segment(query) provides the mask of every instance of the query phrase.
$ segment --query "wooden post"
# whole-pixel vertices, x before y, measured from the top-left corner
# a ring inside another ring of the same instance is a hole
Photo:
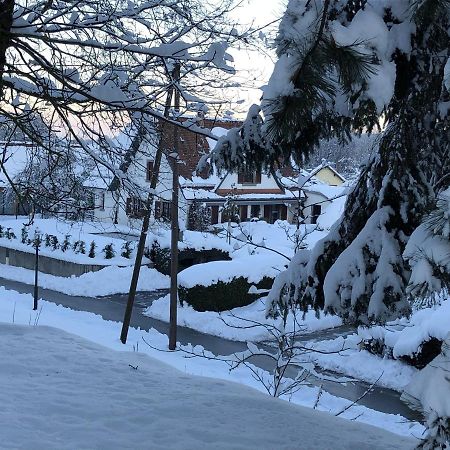
[[[35,238],[35,262],[34,291],[34,295],[33,310],[37,310],[38,308],[38,281],[39,259],[39,247],[40,241],[38,235],[36,235]]]
[[[173,172],[172,185],[171,231],[171,271],[170,275],[171,279],[170,284],[170,312],[169,335],[169,350],[175,350],[177,337],[177,318],[178,286],[177,278],[178,270],[178,242],[179,238],[178,205],[179,180],[178,169],[179,137],[179,133],[178,126],[174,126],[174,144],[172,156],[172,168]],[[179,113],[180,103],[180,93],[178,89],[175,89],[175,114]],[[180,78],[180,64],[176,63],[174,70],[174,78],[177,83]]]
[[[150,219],[154,196],[154,193],[158,180],[161,160],[163,151],[162,136],[156,153],[152,177],[150,184],[150,192],[147,198],[140,237],[138,243],[132,278],[130,286],[120,339],[123,344],[126,344],[129,327],[131,319],[134,301],[136,293],[140,270],[145,249],[146,240],[149,227]],[[170,108],[172,102],[173,90],[173,82],[167,94],[164,114],[165,118],[169,116]]]

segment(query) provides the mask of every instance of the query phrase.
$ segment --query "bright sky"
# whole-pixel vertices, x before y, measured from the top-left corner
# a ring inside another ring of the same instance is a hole
[[[242,102],[238,108],[244,114],[253,103],[258,103],[261,96],[261,92],[258,88],[266,84],[272,72],[275,58],[274,54],[269,49],[266,55],[256,52],[240,51],[234,49],[230,51],[235,60],[235,67],[237,71],[236,80],[242,84],[241,88],[233,93],[233,100]],[[251,24],[255,27],[263,26],[280,18],[283,14],[287,0],[242,0],[242,6],[236,11],[235,16],[238,21],[243,24]],[[230,109],[236,110],[236,106],[230,104]],[[276,23],[271,27],[277,27]]]

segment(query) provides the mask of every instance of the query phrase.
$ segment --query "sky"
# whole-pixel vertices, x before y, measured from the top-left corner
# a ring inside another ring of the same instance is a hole
[[[250,52],[245,50],[231,49],[230,52],[235,60],[234,64],[236,71],[236,80],[241,83],[241,89],[232,92],[233,103],[228,108],[236,111],[236,115],[241,118],[253,103],[258,103],[262,93],[259,88],[267,83],[273,70],[273,66],[276,59],[273,51],[268,50],[266,55],[254,51]],[[242,0],[242,6],[235,12],[234,17],[242,24],[252,24],[256,27],[261,27],[282,17],[285,8],[286,0]],[[276,22],[272,27],[277,27]],[[235,105],[239,100],[239,106]]]

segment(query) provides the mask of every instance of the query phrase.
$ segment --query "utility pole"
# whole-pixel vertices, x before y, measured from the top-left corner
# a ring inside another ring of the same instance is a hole
[[[174,143],[172,157],[172,169],[173,173],[172,186],[171,230],[171,259],[170,282],[170,313],[169,336],[169,350],[175,350],[177,338],[177,318],[178,286],[177,278],[178,270],[178,246],[179,234],[178,211],[179,176],[178,173],[179,135],[178,126],[175,125],[173,135]],[[177,117],[180,107],[180,93],[178,89],[175,89],[175,121]],[[180,79],[180,64],[176,63],[174,70],[174,79],[177,84]]]
[[[163,150],[163,140],[162,138],[164,126],[164,121],[162,125],[161,135],[157,151],[155,157],[150,185],[150,189],[145,206],[142,228],[138,244],[135,262],[127,302],[120,339],[123,344],[126,344],[129,327],[131,319],[134,301],[136,294],[138,281],[146,242],[154,196],[154,191],[156,188],[159,176],[160,167]],[[174,89],[173,82],[175,69],[172,75],[172,82],[168,91],[165,105],[164,114],[165,119],[169,117],[170,110]]]

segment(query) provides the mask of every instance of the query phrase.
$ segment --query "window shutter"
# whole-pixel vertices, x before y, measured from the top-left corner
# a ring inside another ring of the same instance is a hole
[[[255,182],[256,184],[260,184],[262,179],[261,172],[256,172],[255,175]]]
[[[238,171],[238,182],[239,184],[243,184],[244,182],[244,173],[240,171],[239,173]]]

